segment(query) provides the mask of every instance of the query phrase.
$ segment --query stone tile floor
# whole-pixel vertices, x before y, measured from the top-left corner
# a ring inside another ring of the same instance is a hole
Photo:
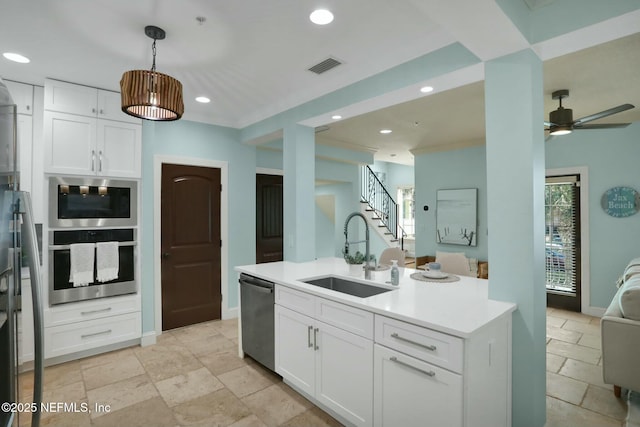
[[[129,348],[46,368],[43,401],[48,402],[74,402],[87,405],[92,409],[99,405],[110,405],[110,411],[43,413],[41,425],[72,427],[143,426],[166,427],[187,426],[254,427],[271,426],[327,427],[341,425],[289,388],[275,375],[249,359],[238,359],[237,354],[237,323],[234,319],[204,323],[165,332],[154,346]],[[626,401],[615,398],[612,386],[602,383],[601,368],[599,318],[550,308],[547,312],[547,427],[622,427],[627,413]],[[25,401],[30,401],[29,388],[31,373],[22,375]],[[22,414],[21,426],[30,422],[28,414]]]
[[[600,333],[599,318],[553,308],[547,308],[547,420],[546,427],[622,427],[627,414],[627,405],[625,399],[617,399],[614,395],[612,385],[604,384],[602,378]]]

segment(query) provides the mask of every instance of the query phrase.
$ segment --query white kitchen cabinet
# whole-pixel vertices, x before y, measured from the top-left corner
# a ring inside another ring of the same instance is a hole
[[[122,122],[127,122],[135,124],[140,124],[141,120],[123,113],[121,109],[121,100],[120,93],[51,79],[47,79],[45,83],[45,110],[66,113]]]
[[[510,426],[509,402],[505,399],[495,399],[495,396],[508,396],[510,380],[508,373],[510,336],[510,322],[508,317],[499,318],[488,324],[465,339],[381,315],[375,315],[374,418],[376,427],[442,425],[455,427],[496,426]]]
[[[45,116],[45,141],[47,141],[45,153],[45,170],[49,173],[81,175],[91,175],[138,178],[141,176],[141,125],[105,120],[98,120],[88,117],[77,115],[46,111]]]
[[[287,304],[291,299],[278,301],[278,292],[276,292],[275,321],[275,355],[276,371],[290,384],[325,407],[357,426],[371,426],[373,421],[373,340],[349,332],[283,306],[277,302]],[[305,301],[305,295],[315,301],[315,308],[323,307],[322,299],[286,288],[284,295],[289,297],[297,293],[302,295],[299,301]],[[330,305],[344,313],[349,312],[350,307],[335,302]],[[313,310],[308,313],[318,316]]]
[[[55,305],[44,310],[45,358],[52,358],[101,347],[141,339],[141,309],[139,296],[136,294],[91,300],[74,303]]]
[[[97,154],[97,175],[137,178],[141,177],[141,125],[103,120],[98,120],[96,148]]]
[[[295,387],[311,396],[315,395],[315,350],[313,337],[314,333],[314,319],[283,307],[276,304],[275,309],[275,356],[276,372],[288,380]]]
[[[33,105],[34,93],[33,86],[28,84],[5,80],[3,80],[9,91],[15,104],[17,105],[17,114],[33,115]]]
[[[373,421],[373,345],[372,341],[318,321],[316,325],[316,379],[315,396],[321,404],[333,410],[358,426],[370,426]]]
[[[113,344],[141,338],[141,315],[138,311],[131,313],[88,321],[68,324],[49,328],[45,328],[45,358],[51,358]]]
[[[391,427],[395,426],[412,427],[436,426],[463,427],[463,383],[461,375],[453,373],[399,352],[376,344],[374,352],[374,418],[376,427]]]
[[[51,80],[47,80],[45,88],[45,113],[44,120],[45,156],[45,172],[54,174],[75,175],[90,175],[116,177],[141,178],[141,154],[142,128],[140,119],[131,118],[119,110],[119,93],[99,90],[94,88]]]

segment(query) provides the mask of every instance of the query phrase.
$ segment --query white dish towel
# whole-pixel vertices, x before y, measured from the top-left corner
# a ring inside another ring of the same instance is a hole
[[[79,243],[70,245],[70,283],[72,283],[74,287],[86,286],[93,282],[94,277],[95,243]]]
[[[119,244],[116,240],[115,242],[100,242],[96,244],[97,252],[96,250],[97,274],[97,282],[107,282],[118,278],[119,266]]]

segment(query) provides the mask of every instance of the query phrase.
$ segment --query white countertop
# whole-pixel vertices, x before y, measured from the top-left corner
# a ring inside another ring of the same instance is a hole
[[[470,337],[473,332],[495,319],[512,312],[518,307],[513,303],[497,301],[488,299],[488,280],[461,276],[459,281],[450,283],[439,283],[411,280],[410,275],[418,270],[407,268],[400,268],[400,278],[399,287],[384,283],[390,280],[390,270],[373,272],[373,281],[364,281],[364,271],[357,277],[349,275],[349,268],[342,258],[323,258],[315,261],[302,263],[282,262],[237,266],[235,270],[286,286],[349,305],[439,331],[464,338]],[[301,281],[329,274],[340,276],[353,280],[388,288],[394,290],[366,298],[360,298],[305,283]]]

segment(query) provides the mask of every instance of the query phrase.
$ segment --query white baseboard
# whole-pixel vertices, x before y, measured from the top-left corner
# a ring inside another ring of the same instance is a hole
[[[590,306],[582,309],[582,313],[588,315],[596,317],[602,317],[604,314],[606,310],[605,308],[595,307]]]
[[[237,318],[239,314],[238,306],[234,308],[230,308],[225,310],[222,314],[222,320],[232,319],[233,318]]]
[[[151,331],[143,334],[141,338],[140,345],[144,347],[145,346],[156,344],[156,340],[157,338],[156,333],[155,331]]]

